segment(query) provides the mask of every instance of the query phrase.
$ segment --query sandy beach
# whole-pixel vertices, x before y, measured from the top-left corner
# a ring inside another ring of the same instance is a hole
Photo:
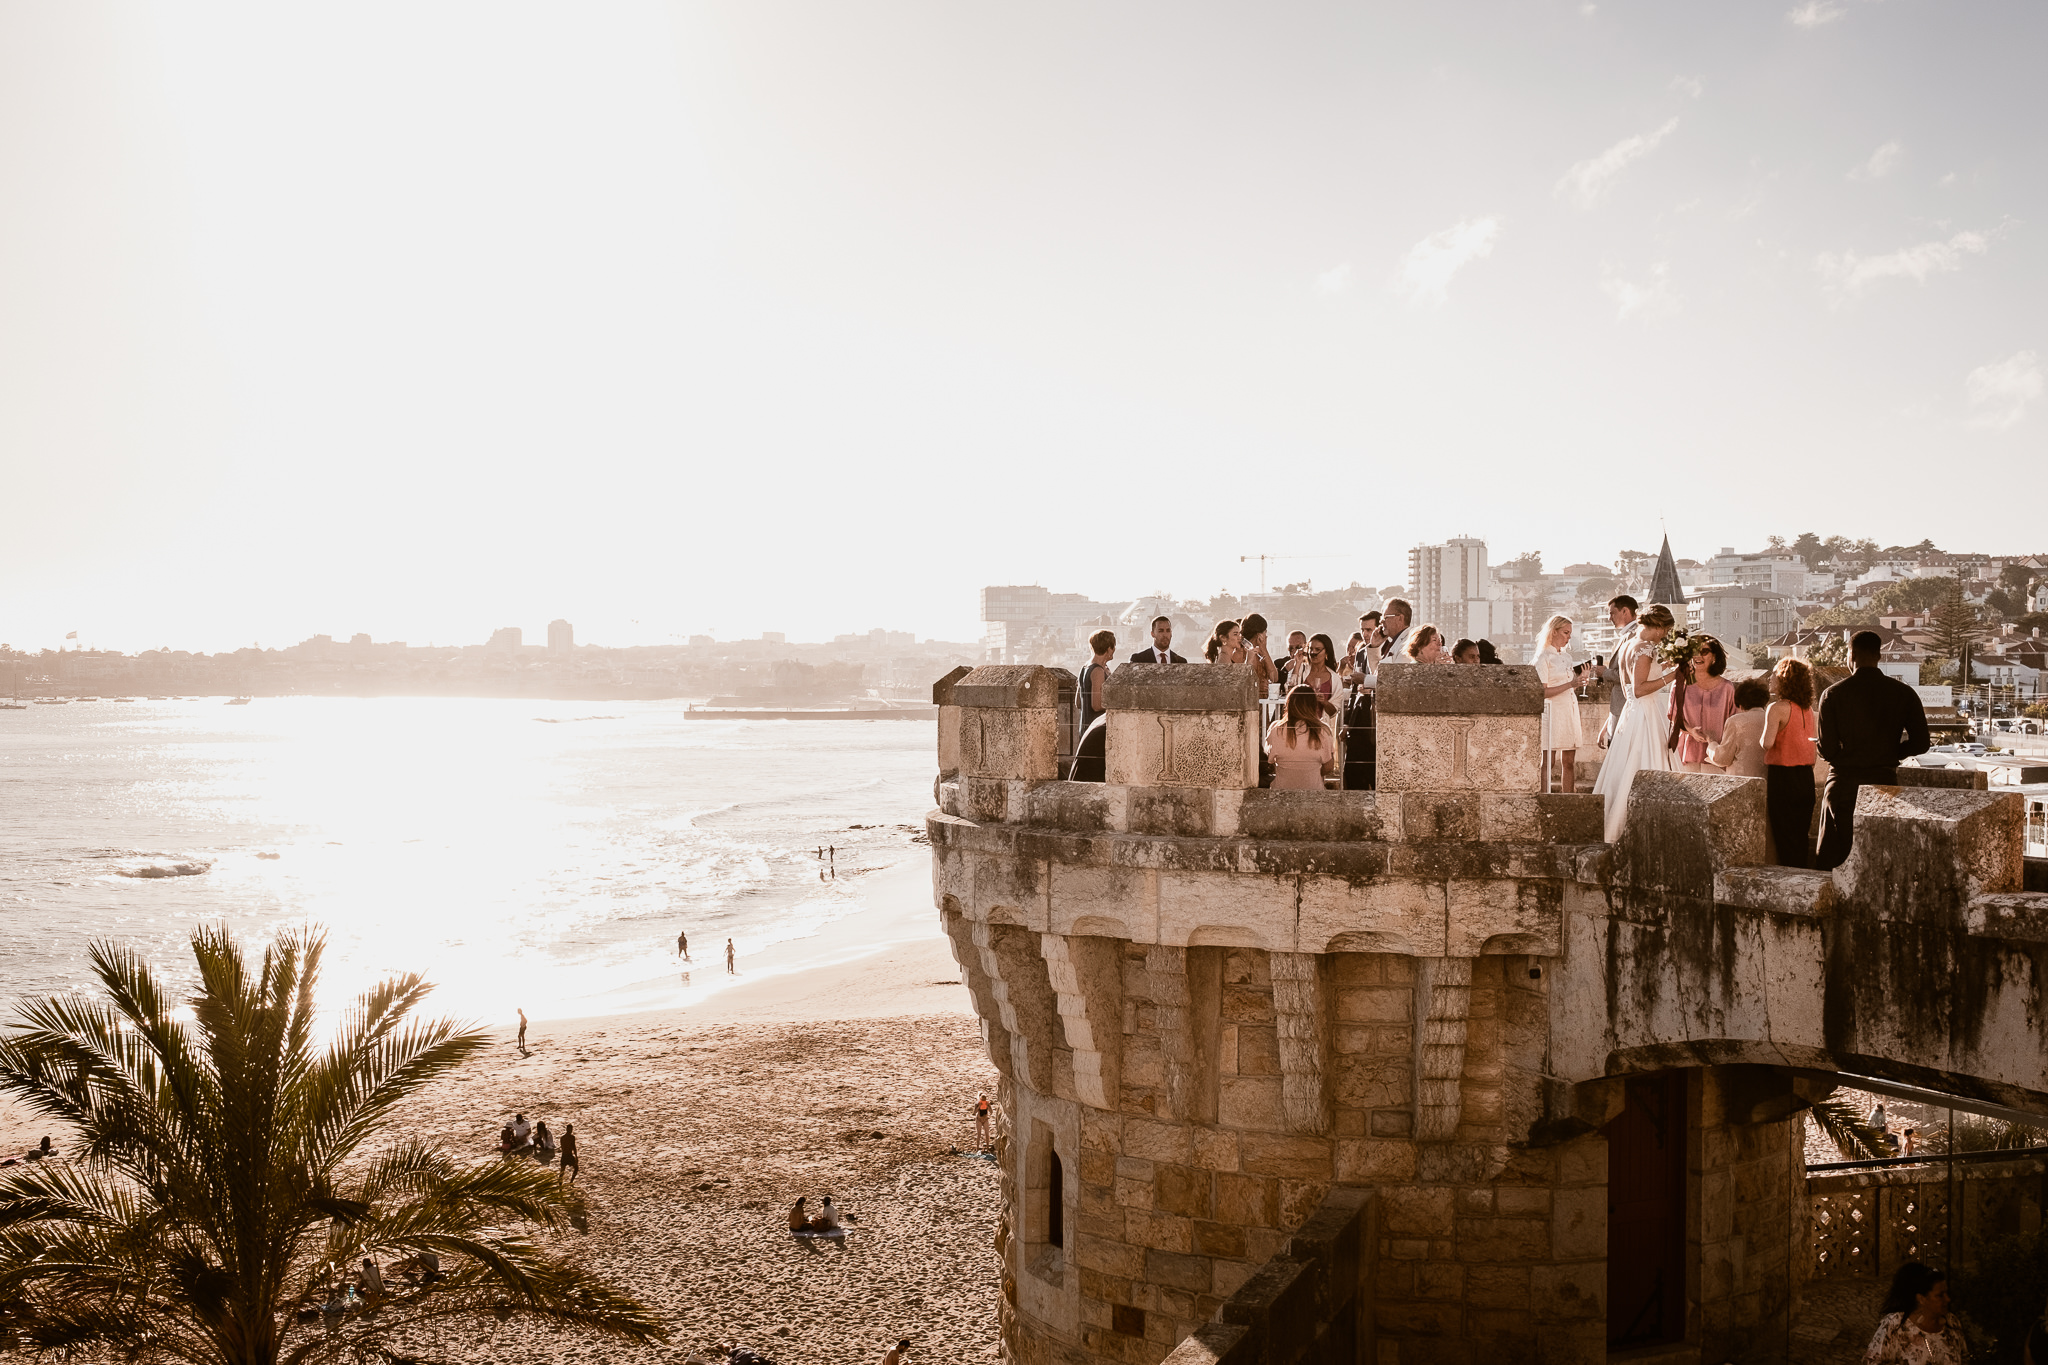
[[[633,1349],[513,1325],[414,1343],[427,1357],[454,1361],[675,1361],[729,1339],[784,1365],[875,1361],[899,1335],[913,1339],[917,1361],[997,1360],[996,1171],[990,1162],[951,1151],[972,1147],[972,1102],[995,1084],[959,974],[930,905],[928,864],[920,860],[874,875],[863,910],[808,938],[741,962],[739,983],[691,1010],[533,1023],[523,1056],[506,1030],[482,1057],[402,1110],[397,1122],[461,1155],[487,1156],[512,1113],[577,1127],[588,1230],[560,1233],[562,1244],[665,1315],[674,1334],[665,1346]],[[848,1212],[850,1233],[843,1243],[802,1243],[786,1233],[786,1208],[797,1196],[829,1193]],[[0,1115],[0,1142],[12,1151],[41,1135],[19,1113]],[[713,955],[693,942],[700,971]]]

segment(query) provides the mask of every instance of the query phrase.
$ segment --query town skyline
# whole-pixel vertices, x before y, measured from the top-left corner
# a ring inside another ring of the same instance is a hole
[[[1465,534],[1563,561],[1604,560],[1664,519],[1677,546],[1756,545],[1793,508],[1889,543],[2011,542],[2048,451],[2048,171],[2025,129],[2048,124],[2048,96],[2027,62],[2048,40],[2041,9],[1735,2],[1717,7],[1453,4],[1407,10],[1143,6],[1014,14],[917,3],[822,12],[791,26],[760,7],[625,2],[583,18],[454,2],[427,18],[326,6],[13,7],[0,17],[0,193],[15,205],[0,242],[0,450],[10,513],[0,555],[10,638],[53,643],[77,629],[112,647],[286,641],[358,621],[401,639],[457,639],[511,620],[577,619],[592,637],[627,643],[686,633],[827,635],[865,617],[941,638],[973,628],[968,585],[1050,581],[1078,566],[1102,594],[1244,592],[1239,555],[1316,554],[1286,578],[1393,583],[1409,545]]]

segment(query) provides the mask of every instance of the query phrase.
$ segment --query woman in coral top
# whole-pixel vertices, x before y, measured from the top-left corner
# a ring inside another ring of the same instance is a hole
[[[1767,812],[1780,866],[1810,868],[1812,853],[1809,837],[1815,798],[1814,777],[1817,732],[1812,671],[1804,661],[1789,657],[1780,660],[1771,674],[1772,701],[1767,709],[1761,745],[1765,752]]]

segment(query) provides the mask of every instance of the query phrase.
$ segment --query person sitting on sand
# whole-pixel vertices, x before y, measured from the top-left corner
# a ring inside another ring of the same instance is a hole
[[[789,1229],[793,1234],[808,1231],[809,1221],[805,1212],[807,1197],[800,1196],[790,1208],[788,1216]]]
[[[50,1138],[46,1135],[42,1138],[38,1147],[30,1149],[25,1155],[25,1159],[31,1161],[38,1161],[54,1155],[54,1149]]]
[[[828,1193],[822,1197],[820,1213],[808,1220],[808,1229],[815,1232],[829,1232],[838,1230],[841,1226],[839,1210],[833,1204],[832,1196]]]
[[[524,1147],[530,1142],[532,1134],[532,1126],[522,1113],[517,1113],[510,1128],[516,1146]]]
[[[910,1365],[910,1341],[907,1337],[899,1340],[895,1346],[888,1351],[883,1358],[882,1365]]]
[[[502,1154],[510,1154],[517,1150],[517,1144],[514,1139],[512,1127],[509,1123],[500,1128],[500,1150]]]
[[[550,1133],[544,1120],[537,1124],[534,1133],[534,1149],[536,1158],[544,1162],[552,1162],[555,1153],[556,1143],[554,1136]]]

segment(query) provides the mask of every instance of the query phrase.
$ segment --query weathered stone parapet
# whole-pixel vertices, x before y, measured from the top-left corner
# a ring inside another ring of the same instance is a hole
[[[960,710],[955,697],[955,685],[973,670],[963,665],[956,667],[933,684],[932,701],[938,709],[938,733],[937,738],[939,781],[944,782],[956,776],[960,767],[959,750]]]
[[[2048,893],[2021,892],[1976,897],[1971,901],[1965,914],[1965,928],[1972,936],[1999,939],[2020,943],[2048,943]]]
[[[1434,956],[1557,951],[1560,941],[1561,885],[1576,865],[1571,846],[1480,844],[1283,843],[1248,839],[1190,839],[1114,834],[1080,835],[934,815],[930,822],[938,888],[970,919],[1014,923],[1048,933],[1089,933],[1174,946],[1248,946],[1283,952],[1398,951]]]
[[[1054,670],[1036,666],[984,666],[970,671],[952,684],[951,703],[959,709],[959,772],[967,778],[1049,781],[1057,778],[1059,677]]]
[[[1259,736],[1256,676],[1249,665],[1191,666],[1129,663],[1119,667],[1103,685],[1107,711],[1107,782],[1124,788],[1216,791],[1253,788],[1258,786]]]
[[[2024,800],[2018,793],[1866,786],[1858,794],[1855,837],[1850,859],[1834,873],[1845,897],[1871,907],[1879,920],[1953,925],[1959,910],[1978,895],[2019,890],[2022,884]]]
[[[1534,792],[1540,785],[1542,688],[1533,668],[1525,666],[1478,668],[1448,664],[1395,663],[1382,667],[1375,696],[1378,790],[1384,793],[1413,791]],[[1477,837],[1476,831],[1456,837]]]

